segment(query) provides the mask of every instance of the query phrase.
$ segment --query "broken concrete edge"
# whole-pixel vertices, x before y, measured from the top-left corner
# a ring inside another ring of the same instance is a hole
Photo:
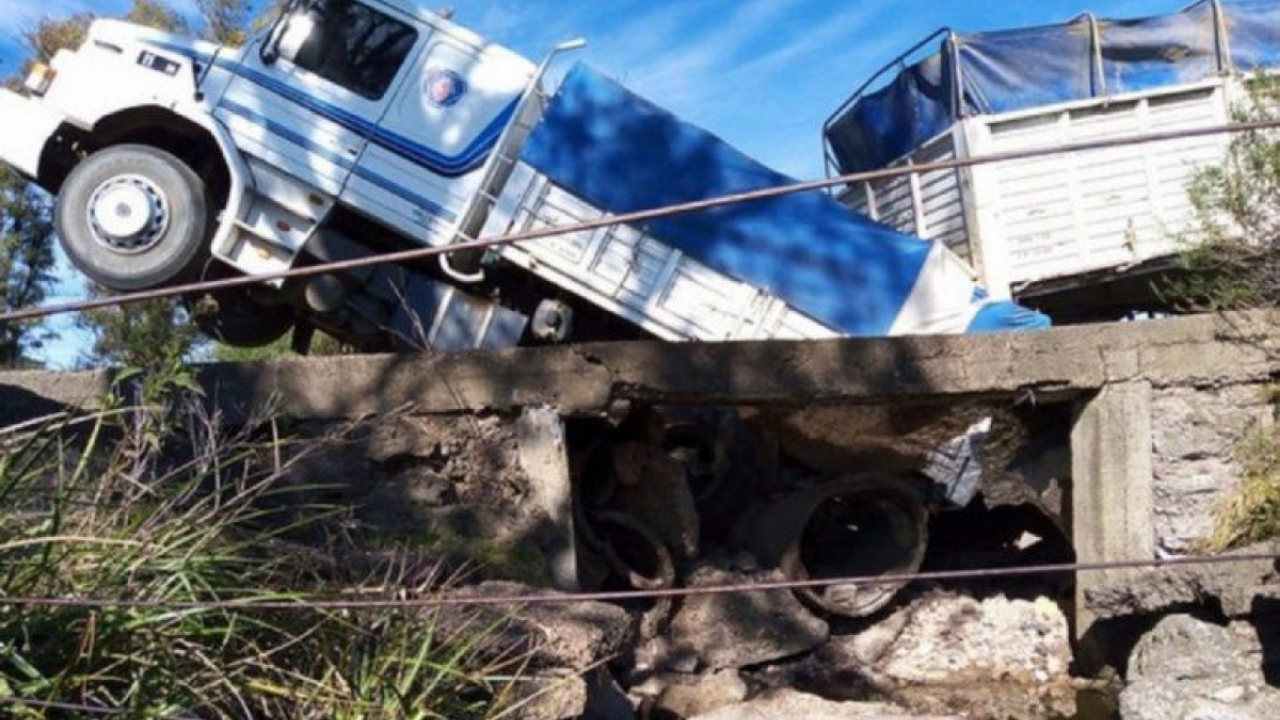
[[[1236,562],[1198,567],[1165,568],[1158,573],[1148,574],[1142,582],[1134,582],[1134,576],[1117,573],[1104,574],[1092,580],[1077,597],[1094,620],[1103,620],[1133,616],[1151,616],[1182,608],[1211,605],[1229,620],[1246,619],[1257,613],[1260,605],[1280,606],[1280,564],[1273,560],[1248,559]],[[1222,552],[1226,556],[1253,556],[1280,552],[1280,539]]]
[[[297,419],[338,419],[383,414],[412,405],[418,413],[513,412],[527,407],[554,406],[564,415],[600,414],[623,402],[752,406],[796,406],[990,398],[1066,401],[1114,383],[1142,380],[1157,388],[1175,385],[1209,386],[1268,381],[1280,370],[1280,312],[1258,312],[1062,328],[1039,332],[983,335],[692,344],[656,342],[614,343],[465,353],[291,358],[255,363],[201,365],[197,376],[209,399],[229,419],[243,418],[266,406]],[[89,407],[111,387],[109,370],[86,373],[0,372],[0,409],[25,394],[74,407]]]

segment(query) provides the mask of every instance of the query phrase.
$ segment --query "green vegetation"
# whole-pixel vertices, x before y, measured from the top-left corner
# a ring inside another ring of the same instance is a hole
[[[7,167],[0,167],[0,302],[0,310],[5,311],[34,305],[44,300],[53,278],[52,224],[49,204],[38,191],[31,189],[25,181]],[[29,323],[0,323],[0,369],[24,365],[27,354],[48,337],[37,324]]]
[[[289,482],[290,461],[279,440],[259,440],[250,434],[224,438],[193,402],[182,402],[181,377],[154,382],[139,395],[150,400],[165,399],[174,412],[145,407],[114,407],[83,417],[60,417],[0,431],[0,596],[11,598],[106,599],[140,602],[142,606],[94,608],[0,603],[0,715],[29,719],[65,716],[16,698],[123,710],[129,718],[190,717],[373,720],[400,718],[482,718],[495,716],[508,701],[499,676],[517,675],[523,660],[491,647],[496,628],[458,610],[324,612],[316,609],[173,608],[169,604],[264,600],[301,602],[358,586],[382,599],[429,594],[440,589],[436,570],[380,551],[372,563],[333,520],[348,510],[307,503],[316,491]]]
[[[528,543],[466,536],[446,527],[442,527],[411,534],[403,533],[384,534],[379,540],[393,547],[404,548],[463,567],[474,569],[478,575],[499,578],[538,587],[549,587],[553,582],[546,558],[538,548]]]
[[[1213,532],[1200,545],[1201,551],[1219,551],[1246,546],[1280,537],[1280,429],[1273,427],[1259,427],[1250,432],[1236,447],[1235,460],[1241,471],[1239,486],[1218,506]]]
[[[1184,273],[1162,289],[1169,299],[1186,310],[1217,311],[1272,307],[1280,303],[1280,215],[1275,210],[1280,207],[1280,134],[1275,131],[1252,131],[1238,134],[1232,138],[1224,165],[1203,169],[1194,176],[1189,192],[1196,212],[1196,224],[1181,240],[1190,248],[1183,256]],[[1234,110],[1234,122],[1247,123],[1280,120],[1280,77],[1258,74],[1248,80],[1248,98]]]

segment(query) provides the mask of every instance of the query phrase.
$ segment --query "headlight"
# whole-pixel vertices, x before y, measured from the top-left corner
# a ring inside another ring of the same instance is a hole
[[[37,62],[32,67],[25,81],[24,85],[34,96],[43,96],[49,89],[57,73],[54,69],[43,63]]]

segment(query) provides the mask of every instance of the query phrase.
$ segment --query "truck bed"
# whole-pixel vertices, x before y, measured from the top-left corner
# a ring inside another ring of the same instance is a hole
[[[839,199],[856,211],[901,230],[939,240],[976,266],[995,294],[1003,289],[1017,297],[1027,286],[1052,280],[1059,289],[1069,289],[1075,276],[1082,284],[1096,281],[1095,271],[1135,267],[1178,252],[1180,235],[1195,219],[1186,186],[1197,168],[1222,161],[1229,138],[1220,135],[1000,163],[855,185],[844,190]],[[909,166],[956,158],[1226,124],[1232,99],[1239,94],[1238,80],[1220,79],[1117,97],[966,119],[894,165]]]

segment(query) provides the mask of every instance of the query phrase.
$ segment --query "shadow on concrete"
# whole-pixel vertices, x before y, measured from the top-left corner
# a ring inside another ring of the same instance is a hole
[[[62,403],[41,396],[25,388],[0,383],[0,428],[8,427],[45,418],[72,411],[73,409]]]
[[[1262,649],[1263,676],[1271,687],[1280,689],[1280,599],[1260,596],[1255,598],[1252,604],[1250,621],[1255,626]]]

